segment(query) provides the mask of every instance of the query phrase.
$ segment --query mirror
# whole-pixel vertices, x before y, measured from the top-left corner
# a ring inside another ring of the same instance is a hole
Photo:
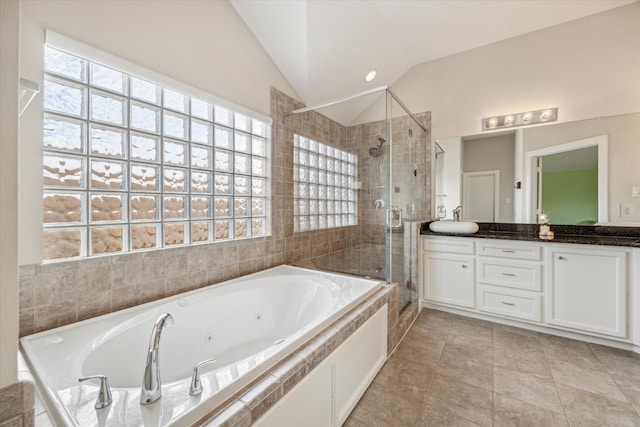
[[[462,218],[486,222],[535,223],[539,213],[543,212],[549,216],[552,224],[590,225],[599,223],[639,225],[640,221],[640,112],[622,115],[546,125],[475,135],[436,139],[434,217],[452,219],[452,212],[458,205],[462,205]]]

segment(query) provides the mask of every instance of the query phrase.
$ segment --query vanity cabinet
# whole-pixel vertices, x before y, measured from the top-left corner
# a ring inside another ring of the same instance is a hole
[[[474,242],[464,239],[458,240],[454,238],[441,240],[435,239],[427,239],[423,241],[423,256],[424,276],[423,292],[424,298],[430,301],[456,306],[471,308],[475,306],[475,288],[474,283],[475,277]]]
[[[475,313],[552,328],[626,341],[631,338],[629,306],[632,280],[628,269],[632,250],[619,247],[532,241],[522,241],[466,237],[426,236],[422,238],[422,251],[420,271],[423,305],[448,307],[453,311]],[[639,336],[640,331],[633,331]]]
[[[547,302],[547,323],[583,331],[586,331],[623,338],[627,336],[627,267],[626,263],[627,253],[621,250],[558,248],[549,248],[548,255],[549,268],[547,278],[549,296]]]

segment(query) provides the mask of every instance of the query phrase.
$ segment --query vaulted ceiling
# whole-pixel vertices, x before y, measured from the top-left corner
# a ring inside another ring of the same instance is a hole
[[[229,0],[306,105],[314,105],[383,85],[391,86],[414,66],[444,57],[632,3],[637,0],[370,0]],[[377,77],[370,84],[364,81],[365,75],[372,69],[377,70]]]

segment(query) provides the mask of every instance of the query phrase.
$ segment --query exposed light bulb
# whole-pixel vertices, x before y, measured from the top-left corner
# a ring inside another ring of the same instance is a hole
[[[489,128],[491,128],[492,129],[497,127],[498,123],[498,119],[495,117],[491,118],[490,118],[488,122]]]
[[[504,126],[512,126],[514,122],[515,119],[513,115],[506,115],[504,119]]]
[[[375,78],[377,74],[376,70],[372,70],[366,75],[365,80],[365,82],[370,82],[375,79]]]
[[[526,123],[525,124],[529,123],[532,119],[533,116],[532,113],[528,112],[526,113],[524,113],[522,117],[522,123]]]
[[[542,121],[546,121],[550,119],[552,115],[552,111],[547,109],[547,110],[542,111],[542,112],[540,115],[540,120]]]

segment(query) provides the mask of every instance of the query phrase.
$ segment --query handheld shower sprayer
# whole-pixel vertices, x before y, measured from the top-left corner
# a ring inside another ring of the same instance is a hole
[[[380,144],[377,146],[370,147],[368,151],[371,156],[375,158],[376,158],[382,155],[382,145],[387,141],[383,138],[378,136],[378,140]]]

